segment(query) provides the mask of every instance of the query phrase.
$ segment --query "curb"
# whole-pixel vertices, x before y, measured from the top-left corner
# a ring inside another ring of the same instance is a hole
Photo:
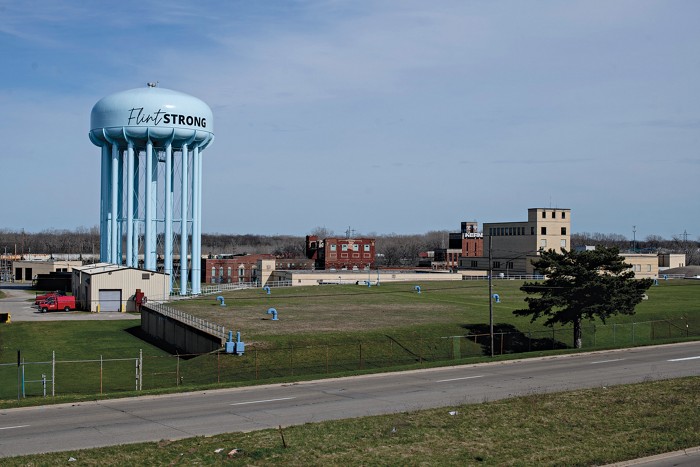
[[[635,459],[607,465],[604,467],[622,467],[642,465],[655,462],[682,456],[686,456],[700,453],[700,446],[699,446],[677,451],[665,453],[647,457]]]

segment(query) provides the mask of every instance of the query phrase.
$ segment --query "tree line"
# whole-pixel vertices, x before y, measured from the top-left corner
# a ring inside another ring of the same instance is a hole
[[[0,229],[0,253],[15,254],[26,257],[32,254],[50,254],[99,255],[100,239],[99,226],[87,227],[82,226],[73,230],[59,229],[50,229],[34,233],[23,230]],[[300,258],[305,256],[305,237],[289,235],[228,234],[215,233],[202,233],[202,254],[272,254],[282,258]],[[686,264],[700,264],[700,242],[680,235],[667,239],[657,235],[649,235],[643,239],[631,240],[623,235],[583,232],[571,234],[571,248],[588,245],[617,248],[623,251],[635,251],[643,253],[686,253]],[[420,253],[448,247],[449,231],[431,231],[423,234],[400,234],[352,233],[356,237],[376,238],[377,265],[381,266],[410,267],[417,265]],[[316,235],[320,238],[341,236],[322,226],[310,230],[310,235]]]

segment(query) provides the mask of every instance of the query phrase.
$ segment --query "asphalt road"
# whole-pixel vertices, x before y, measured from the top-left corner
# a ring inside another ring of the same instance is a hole
[[[477,403],[527,394],[553,392],[680,377],[700,374],[700,342],[687,343],[504,362],[481,364],[295,383],[169,395],[4,410],[0,411],[0,456],[7,456],[187,437],[294,425],[317,421],[410,411],[435,407],[447,407],[467,403]]]
[[[81,320],[107,320],[138,319],[139,317],[133,314],[116,312],[94,313],[79,311],[74,311],[68,312],[60,311],[41,313],[37,307],[33,305],[36,294],[28,285],[4,282],[0,282],[0,289],[5,294],[5,298],[0,299],[0,312],[10,312],[12,322],[33,321]]]

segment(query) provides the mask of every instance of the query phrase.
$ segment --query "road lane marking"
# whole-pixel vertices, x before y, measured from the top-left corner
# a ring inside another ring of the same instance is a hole
[[[31,425],[20,425],[18,426],[0,427],[0,430],[16,429],[19,428],[29,427]]]
[[[621,359],[615,359],[599,361],[590,362],[590,364],[594,364],[607,363],[621,361],[626,360],[623,358],[619,358]]]
[[[230,404],[231,406],[244,405],[254,404],[261,403],[269,402],[280,401],[295,399],[295,397],[287,397],[285,398],[270,399],[264,400],[250,401],[246,402],[234,403]]]
[[[700,359],[700,356],[695,356],[693,357],[689,357],[673,359],[667,360],[670,362],[686,361],[689,360]]]
[[[472,376],[456,378],[440,380],[434,381],[437,383],[446,382],[450,382],[455,381],[472,379],[484,377],[486,375],[479,375],[475,376]]]

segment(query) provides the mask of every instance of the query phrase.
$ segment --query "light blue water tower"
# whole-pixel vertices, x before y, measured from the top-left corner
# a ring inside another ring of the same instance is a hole
[[[181,295],[201,293],[201,233],[202,151],[214,140],[212,111],[204,102],[190,95],[158,87],[156,83],[149,83],[147,87],[120,92],[103,98],[92,108],[90,140],[101,148],[100,245],[100,261],[139,268],[139,256],[143,256],[143,269],[157,271],[157,258],[162,255],[164,272],[170,275],[172,291],[173,278],[179,278]],[[174,267],[174,257],[179,257],[179,265]]]

